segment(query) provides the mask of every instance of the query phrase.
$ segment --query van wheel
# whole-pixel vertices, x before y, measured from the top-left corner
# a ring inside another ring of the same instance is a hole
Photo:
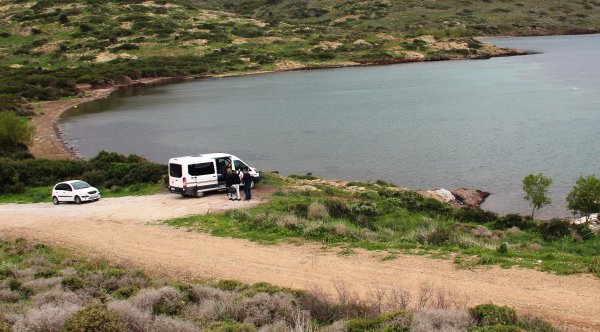
[[[79,196],[75,196],[74,202],[77,204],[81,204],[81,202],[82,202],[80,197]]]
[[[250,183],[250,189],[254,189],[256,184],[255,185],[255,181],[254,178],[253,178]]]
[[[53,196],[52,201],[54,205],[59,205],[60,203],[60,202],[56,196]]]
[[[204,196],[204,192],[196,191],[194,195],[194,197],[199,198]]]

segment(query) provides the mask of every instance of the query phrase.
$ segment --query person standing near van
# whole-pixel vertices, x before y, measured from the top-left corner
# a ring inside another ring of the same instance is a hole
[[[250,200],[251,198],[251,184],[253,180],[253,178],[250,174],[249,172],[249,168],[245,168],[243,171],[243,175],[242,180],[244,184],[245,201],[246,200]]]
[[[240,182],[241,184],[240,177],[240,176],[237,170],[231,170],[231,172],[228,171],[227,183],[231,183],[230,188],[234,188],[230,191],[232,192],[230,200],[241,200],[240,195],[239,188]]]

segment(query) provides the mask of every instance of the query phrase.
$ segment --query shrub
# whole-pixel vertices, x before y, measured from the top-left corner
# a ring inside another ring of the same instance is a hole
[[[559,219],[552,219],[551,221],[545,222],[541,224],[539,229],[542,236],[545,241],[551,241],[556,240],[562,238],[571,234],[570,224],[566,221]]]
[[[16,147],[29,145],[32,141],[34,133],[34,128],[29,123],[22,121],[15,113],[2,111],[0,114],[0,151],[7,151]]]
[[[402,311],[398,312],[395,312],[383,314],[373,319],[352,319],[348,321],[347,328],[349,332],[357,331],[396,331],[401,332],[406,331],[406,332],[410,331],[413,314],[409,312]]]
[[[103,305],[99,303],[94,303],[78,311],[68,320],[63,328],[64,331],[83,332],[104,332],[125,331],[125,325],[116,314],[110,311]]]
[[[239,304],[236,311],[237,320],[246,323],[251,324],[258,327],[276,322],[277,320],[284,319],[289,322],[291,322],[295,309],[295,300],[290,294],[280,292],[271,295],[266,293],[259,293],[250,298],[244,298]]]
[[[370,217],[378,216],[380,214],[376,204],[372,202],[360,202],[352,207],[352,213],[356,215],[361,215],[365,216]]]
[[[348,218],[352,216],[352,211],[344,201],[336,199],[331,199],[333,200],[328,200],[324,202],[324,204],[330,216],[337,218]]]
[[[281,227],[284,227],[290,229],[297,229],[301,224],[301,219],[296,216],[297,215],[291,214],[284,214],[286,215],[279,216],[276,220],[276,224]]]
[[[509,247],[507,242],[502,242],[504,243],[501,243],[497,250],[499,253],[503,254],[507,254],[508,252]]]
[[[487,211],[477,208],[472,208],[465,207],[458,209],[454,210],[453,217],[457,220],[461,222],[468,222],[485,223],[494,221],[498,218],[497,214],[493,212]]]
[[[85,285],[85,281],[80,278],[76,276],[67,276],[61,281],[61,285],[65,288],[71,290],[75,290],[82,289]]]
[[[325,219],[329,217],[329,214],[324,204],[319,202],[314,202],[308,206],[307,215],[310,219]]]
[[[51,305],[60,306],[72,304],[73,305],[78,305],[82,304],[83,300],[76,293],[69,291],[65,291],[54,289],[49,291],[37,294],[32,298],[32,300],[35,306],[40,307],[47,305]]]
[[[152,325],[152,317],[150,313],[142,311],[127,301],[116,301],[108,303],[107,308],[117,314],[125,324],[128,331],[140,332],[144,332],[149,331]]]
[[[182,294],[174,288],[170,286],[166,286],[159,289],[143,289],[136,295],[130,299],[132,303],[143,310],[147,310],[152,312],[157,315],[162,314],[172,315],[180,312],[185,303]]]
[[[597,257],[593,257],[590,261],[590,272],[595,274],[600,277],[600,256],[595,256]]]
[[[436,309],[434,310],[419,311],[414,314],[411,326],[411,331],[416,332],[426,332],[439,330],[448,331],[466,331],[473,323],[473,319],[467,311],[457,310],[446,310]]]
[[[163,315],[158,315],[154,320],[152,326],[151,331],[156,332],[194,332],[199,331],[199,328],[190,322],[184,321]]]
[[[576,232],[580,239],[585,240],[589,240],[595,237],[596,235],[590,228],[588,224],[586,223],[587,224],[577,225],[575,228]]]
[[[475,307],[470,309],[471,316],[475,319],[477,325],[481,326],[500,325],[513,325],[517,322],[517,318],[516,313],[514,309],[507,306],[502,306],[502,307],[489,303],[491,304],[487,304],[479,305]]]
[[[47,304],[37,308],[30,309],[22,316],[18,317],[13,327],[13,330],[18,331],[33,331],[56,332],[60,331],[65,323],[80,307],[72,304],[59,306],[52,304]]]
[[[535,225],[530,218],[524,217],[518,214],[508,214],[499,218],[495,221],[494,226],[497,229],[508,229],[512,227],[517,227],[520,229],[527,229],[531,228]]]
[[[254,327],[248,324],[241,323],[233,321],[227,321],[223,322],[219,322],[213,324],[208,328],[203,331],[212,332],[253,332],[257,330]]]

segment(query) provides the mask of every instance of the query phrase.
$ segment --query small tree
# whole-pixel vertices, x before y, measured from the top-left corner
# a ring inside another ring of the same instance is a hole
[[[568,208],[575,214],[579,213],[585,216],[587,223],[592,213],[600,211],[600,180],[594,174],[586,177],[582,176],[576,181],[576,184],[566,198],[568,204]]]
[[[0,112],[0,151],[9,151],[14,148],[26,146],[32,143],[34,131],[34,128],[26,122],[20,119],[18,116],[11,112]]]
[[[525,193],[524,198],[525,200],[529,201],[532,208],[532,212],[531,217],[533,221],[534,215],[536,209],[540,210],[539,209],[546,205],[551,204],[551,200],[547,197],[548,192],[548,188],[552,181],[550,178],[545,176],[541,173],[536,175],[532,174],[527,175],[523,180],[523,189]]]

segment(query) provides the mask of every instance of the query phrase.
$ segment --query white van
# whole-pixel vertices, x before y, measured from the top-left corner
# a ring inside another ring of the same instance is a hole
[[[225,175],[227,165],[231,165],[233,170],[242,170],[248,167],[250,175],[254,178],[249,187],[253,188],[260,178],[259,171],[255,168],[251,167],[236,156],[224,153],[212,153],[195,156],[188,156],[173,158],[169,160],[168,168],[169,172],[169,191],[186,196],[201,197],[205,192],[215,190],[225,190]]]

